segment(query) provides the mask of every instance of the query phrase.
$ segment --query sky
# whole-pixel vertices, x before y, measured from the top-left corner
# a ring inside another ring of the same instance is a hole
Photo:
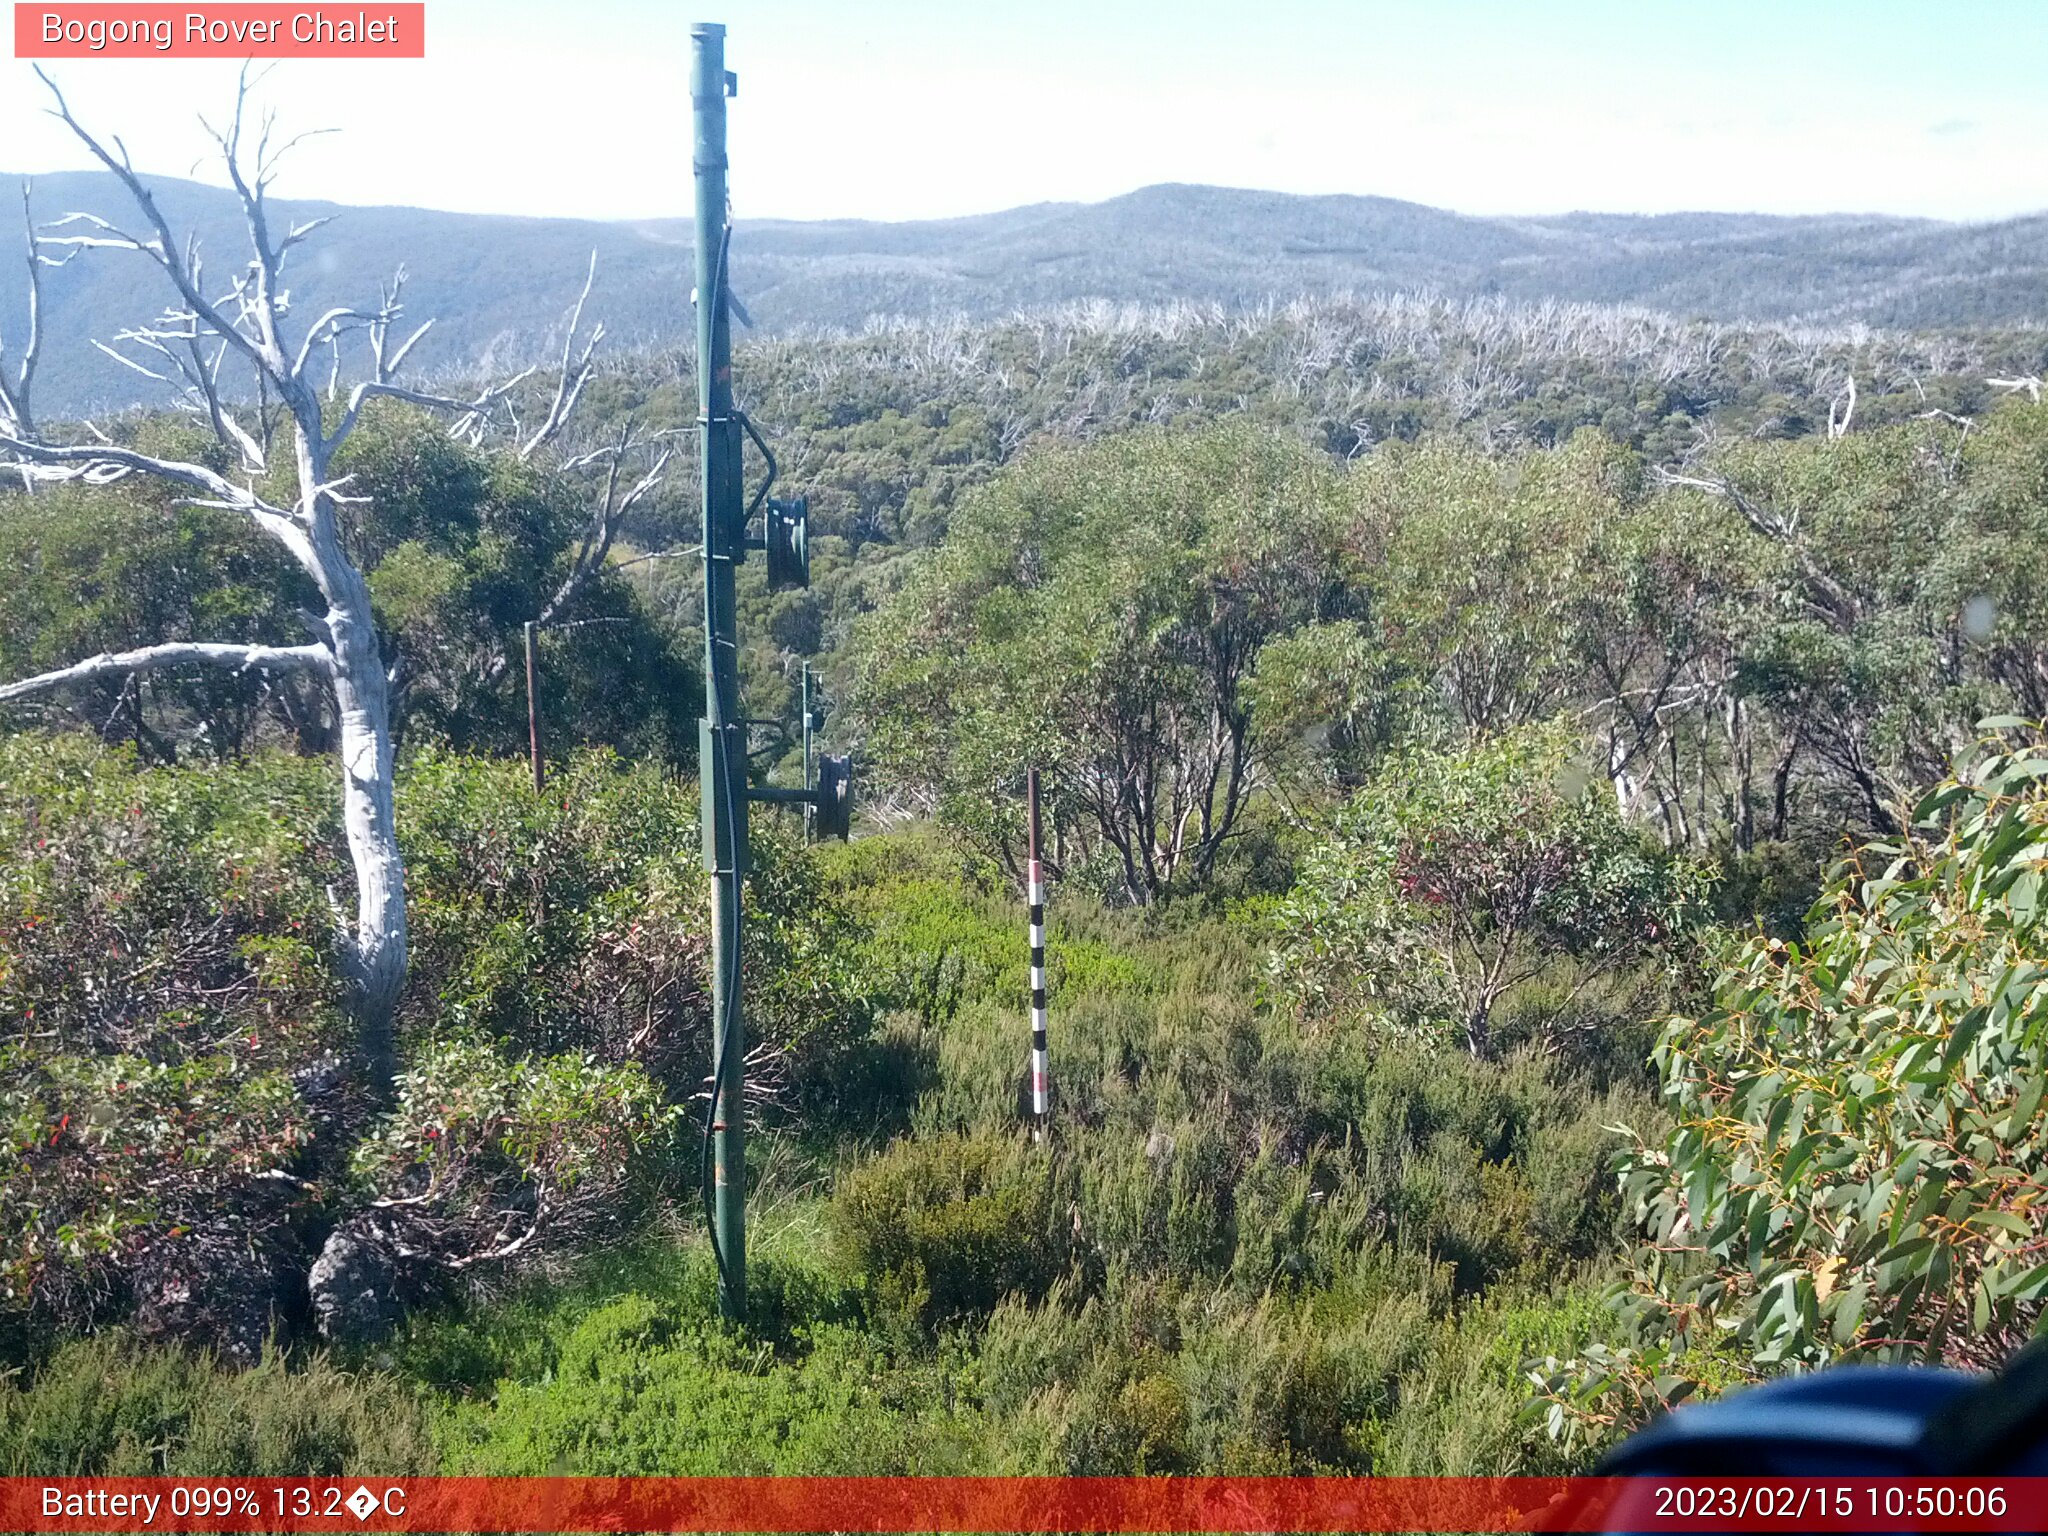
[[[738,217],[909,219],[961,215],[1044,201],[1094,201],[1163,181],[1396,197],[1475,214],[1672,211],[1883,212],[1977,221],[2048,209],[2048,13],[2034,0],[1711,0],[1240,0],[719,0],[540,0],[428,0],[424,60],[280,62],[262,86],[285,128],[341,130],[300,145],[277,182],[276,195],[481,212],[604,218],[675,216],[689,211],[688,24],[723,20],[740,89],[729,122],[733,199]],[[62,61],[49,66],[87,126],[124,137],[139,169],[217,182],[196,117],[230,101],[233,64],[176,58]],[[25,61],[0,59],[0,174],[86,168]]]

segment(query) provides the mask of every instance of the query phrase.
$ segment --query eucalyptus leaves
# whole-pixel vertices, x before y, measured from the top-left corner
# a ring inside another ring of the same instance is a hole
[[[2041,1116],[2048,1051],[2048,751],[2019,719],[1999,718],[1979,760],[1921,800],[1904,835],[1864,847],[1837,868],[1800,944],[1753,938],[1728,957],[1707,1016],[1669,1021],[1657,1053],[1676,1127],[1657,1145],[1641,1139],[1622,1161],[1622,1186],[1644,1238],[1621,1303],[1636,1335],[1634,1345],[1536,1373],[1558,1433],[1578,1421],[1621,1422],[1709,1382],[1822,1364],[1840,1357],[1991,1365],[2027,1339],[2048,1293],[2048,1227],[2038,1206],[2048,1190],[2048,1131]]]

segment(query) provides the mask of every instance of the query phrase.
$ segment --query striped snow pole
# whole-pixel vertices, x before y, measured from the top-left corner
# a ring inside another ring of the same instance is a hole
[[[1046,985],[1045,974],[1044,883],[1040,852],[1040,807],[1038,774],[1035,768],[1027,770],[1027,812],[1028,834],[1027,894],[1029,909],[1031,1016],[1030,1078],[1033,1116],[1042,1125],[1048,1111],[1049,1089]]]

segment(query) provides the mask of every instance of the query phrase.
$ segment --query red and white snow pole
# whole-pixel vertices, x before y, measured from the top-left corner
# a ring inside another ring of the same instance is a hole
[[[1049,1106],[1049,1090],[1045,952],[1045,889],[1040,853],[1040,804],[1038,771],[1034,768],[1027,770],[1027,895],[1029,915],[1031,1021],[1030,1081],[1033,1118],[1042,1133]]]

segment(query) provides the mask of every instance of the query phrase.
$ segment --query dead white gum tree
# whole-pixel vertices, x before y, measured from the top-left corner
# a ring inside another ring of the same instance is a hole
[[[396,379],[431,321],[401,335],[403,268],[370,308],[329,308],[292,340],[284,273],[288,258],[326,219],[276,224],[266,198],[281,156],[295,141],[275,143],[272,118],[245,125],[251,83],[245,70],[226,129],[209,128],[240,204],[250,243],[250,259],[225,282],[207,280],[197,241],[176,237],[118,137],[108,146],[78,122],[55,83],[42,74],[57,115],[124,188],[141,221],[132,231],[94,214],[74,213],[29,234],[30,319],[25,346],[10,370],[0,358],[0,467],[29,481],[77,480],[98,485],[141,473],[184,487],[190,504],[238,512],[283,548],[314,583],[325,611],[301,613],[311,638],[297,646],[175,641],[100,656],[0,686],[0,703],[79,681],[191,666],[313,675],[331,694],[341,778],[342,821],[357,888],[353,914],[337,899],[336,914],[369,1086],[388,1097],[395,1070],[392,1020],[409,961],[403,871],[395,830],[390,697],[394,676],[375,629],[368,585],[344,544],[342,518],[355,498],[329,469],[372,398],[389,397],[451,414],[451,434],[476,442],[510,414],[513,448],[528,459],[562,429],[590,377],[601,326],[576,350],[587,283],[569,319],[558,384],[540,425],[526,430],[510,410],[511,393],[534,368],[463,400],[408,388]],[[28,409],[40,337],[39,271],[96,248],[139,254],[154,264],[171,292],[159,317],[94,344],[126,366],[172,387],[185,407],[206,421],[236,461],[231,472],[136,452],[89,428],[95,442],[53,443]],[[667,455],[629,492],[620,487],[631,435],[576,464],[610,468],[585,546],[545,616],[552,618],[603,560],[619,516],[658,482]],[[289,501],[260,491],[281,438],[288,440],[296,484]],[[367,373],[342,393],[343,342],[367,351]]]

